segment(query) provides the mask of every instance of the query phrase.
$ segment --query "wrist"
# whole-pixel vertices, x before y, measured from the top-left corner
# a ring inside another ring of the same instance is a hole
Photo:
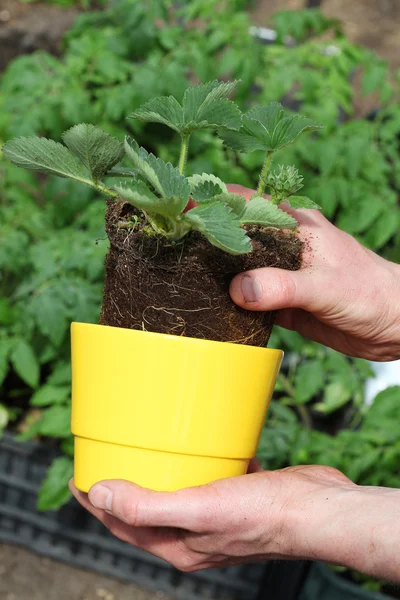
[[[326,486],[304,498],[299,498],[295,505],[290,508],[289,526],[291,530],[293,557],[320,561],[343,566],[374,576],[399,582],[400,572],[399,542],[400,536],[400,491],[384,488],[361,487],[350,483],[339,488]]]
[[[400,264],[389,263],[393,284],[393,295],[391,296],[393,309],[392,320],[393,344],[391,356],[391,360],[396,360],[400,359],[400,304],[397,299],[400,298]]]

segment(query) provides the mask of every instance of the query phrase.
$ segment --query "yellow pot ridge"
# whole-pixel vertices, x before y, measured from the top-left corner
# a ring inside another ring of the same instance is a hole
[[[250,459],[254,456],[283,354],[277,350],[74,322],[71,327],[72,343],[72,431],[75,437],[75,486],[86,493],[95,482],[106,479],[124,479],[155,490],[171,491],[245,473]]]

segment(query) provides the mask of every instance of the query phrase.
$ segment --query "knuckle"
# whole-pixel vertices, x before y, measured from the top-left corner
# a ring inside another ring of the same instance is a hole
[[[180,557],[175,559],[172,564],[173,564],[174,568],[182,572],[187,573],[191,572],[196,570],[196,563],[192,557],[190,556],[185,555],[181,555]]]
[[[127,498],[123,499],[121,503],[114,508],[114,514],[126,523],[131,526],[135,527],[138,521],[138,504]]]
[[[274,288],[273,292],[278,296],[279,296],[280,302],[284,307],[290,307],[294,305],[297,290],[295,281],[291,274],[287,272],[277,272],[274,283]]]

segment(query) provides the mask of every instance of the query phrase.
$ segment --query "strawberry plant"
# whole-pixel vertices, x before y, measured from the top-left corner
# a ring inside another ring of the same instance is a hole
[[[246,268],[270,264],[291,268],[299,268],[301,247],[297,238],[278,231],[297,228],[296,219],[277,205],[286,200],[295,208],[320,208],[307,197],[294,195],[302,185],[302,180],[295,168],[280,167],[276,173],[270,171],[273,153],[294,141],[301,133],[318,129],[319,125],[309,119],[285,112],[279,103],[254,108],[242,115],[236,104],[227,98],[237,84],[213,82],[187,88],[181,105],[173,96],[153,99],[133,113],[132,118],[162,123],[181,135],[181,150],[178,168],[149,153],[128,136],[123,143],[93,125],[82,124],[74,126],[63,134],[63,144],[38,137],[18,138],[3,145],[3,155],[17,166],[74,180],[87,185],[108,196],[106,227],[111,246],[106,263],[107,272],[100,323],[110,325],[259,345],[264,345],[272,328],[273,314],[244,313],[232,304],[227,293],[227,286],[232,274]],[[224,181],[212,174],[184,175],[189,142],[192,135],[202,129],[215,130],[227,145],[242,152],[264,151],[265,157],[257,191],[247,205],[244,197],[229,192]],[[188,283],[178,296],[174,292],[183,276]],[[125,178],[111,185],[104,182],[109,177]],[[271,191],[272,201],[262,197],[266,188]],[[132,163],[127,167],[118,165],[124,157]],[[169,275],[160,274],[160,265],[169,268]],[[203,311],[207,311],[208,320],[204,321]],[[217,262],[215,268],[211,266],[210,260]],[[189,200],[198,205],[190,208]],[[165,290],[169,299],[166,306]]]
[[[324,214],[371,247],[398,261],[400,256],[399,209],[397,205],[400,120],[396,92],[384,61],[346,39],[337,23],[331,23],[312,10],[277,14],[272,22],[279,35],[276,44],[264,46],[247,33],[251,22],[239,2],[181,2],[179,25],[163,0],[147,3],[131,0],[117,0],[104,10],[82,14],[66,37],[60,58],[40,52],[15,59],[0,81],[0,144],[10,138],[37,134],[55,139],[77,122],[92,122],[122,140],[126,132],[164,161],[179,165],[179,134],[165,126],[124,117],[155,96],[174,94],[181,105],[187,82],[219,78],[242,79],[234,98],[244,111],[255,102],[266,104],[277,100],[322,123],[327,127],[316,136],[300,137],[294,145],[275,152],[274,163],[298,167],[304,177],[304,192],[321,204]],[[40,412],[45,426],[35,434],[58,439],[69,456],[72,451],[71,442],[60,429],[63,410],[50,410],[53,406],[70,407],[66,389],[70,384],[67,323],[73,320],[94,322],[98,320],[104,277],[103,257],[108,249],[104,231],[104,202],[95,188],[67,178],[45,177],[17,169],[0,156],[0,374],[2,422],[14,428],[14,409],[24,407],[17,424],[33,411]],[[332,415],[353,405],[347,427],[362,408],[363,382],[370,373],[366,362],[333,360],[329,351],[286,330],[275,328],[269,345],[286,349],[295,358],[281,374],[279,399],[293,416],[302,407],[310,417]],[[221,139],[206,128],[191,136],[186,169],[187,178],[196,173],[216,173],[224,181],[235,181],[256,188],[266,152],[238,153],[228,148],[223,152]],[[55,507],[66,491],[66,478],[61,469],[50,472],[50,486],[56,495],[43,497],[42,508]],[[378,108],[383,108],[371,121],[354,108],[364,95],[379,92]],[[281,192],[280,168],[271,167],[269,177],[276,187],[266,186],[268,193]],[[276,456],[290,428],[283,423],[274,438]],[[200,292],[203,310],[198,313],[204,324],[208,316],[208,297]],[[315,37],[333,24],[335,35],[325,39]],[[144,325],[151,315],[155,323],[160,313],[149,308],[144,314]],[[129,220],[124,214],[119,235],[135,232],[124,228]],[[300,378],[306,372],[311,386],[305,391]],[[103,182],[110,190],[118,179],[105,177]],[[181,334],[187,314],[183,312],[176,331]],[[198,33],[193,18],[202,20],[202,35]],[[361,73],[361,86],[354,86],[354,74]],[[285,46],[287,35],[297,43]],[[27,408],[31,397],[35,406]]]

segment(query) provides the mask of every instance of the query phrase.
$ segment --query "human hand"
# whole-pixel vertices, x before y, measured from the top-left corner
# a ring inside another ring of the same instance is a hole
[[[305,337],[324,344],[346,354],[376,361],[388,361],[400,358],[400,266],[385,260],[364,247],[351,236],[332,225],[318,210],[297,210],[293,213],[299,223],[299,236],[305,243],[303,254],[303,265],[299,271],[293,272],[275,268],[265,268],[240,274],[233,279],[230,290],[231,296],[235,303],[248,310],[278,310],[276,323],[285,328],[295,330]],[[229,189],[250,198],[254,191],[232,184]]]
[[[71,490],[79,502],[94,515],[120,539],[149,552],[167,561],[182,571],[194,571],[210,567],[219,567],[262,559],[293,558],[303,556],[303,550],[298,544],[292,516],[293,505],[307,503],[310,496],[315,504],[334,490],[355,486],[346,477],[334,469],[322,467],[295,467],[273,472],[263,472],[257,462],[253,462],[251,470],[258,471],[245,476],[222,480],[202,487],[186,489],[172,493],[154,492],[125,481],[108,481],[95,485],[87,495],[75,489],[71,482]]]
[[[259,560],[282,559],[303,559],[320,560],[352,568],[374,576],[400,582],[400,554],[399,550],[400,528],[400,490],[357,486],[335,468],[319,466],[296,466],[272,472],[262,472],[257,464],[253,462],[254,473],[234,478],[221,480],[202,487],[190,488],[171,493],[150,491],[127,481],[105,481],[93,486],[88,495],[77,490],[71,480],[70,487],[76,499],[120,539],[163,559],[182,571],[191,572],[210,567],[220,567]]]

